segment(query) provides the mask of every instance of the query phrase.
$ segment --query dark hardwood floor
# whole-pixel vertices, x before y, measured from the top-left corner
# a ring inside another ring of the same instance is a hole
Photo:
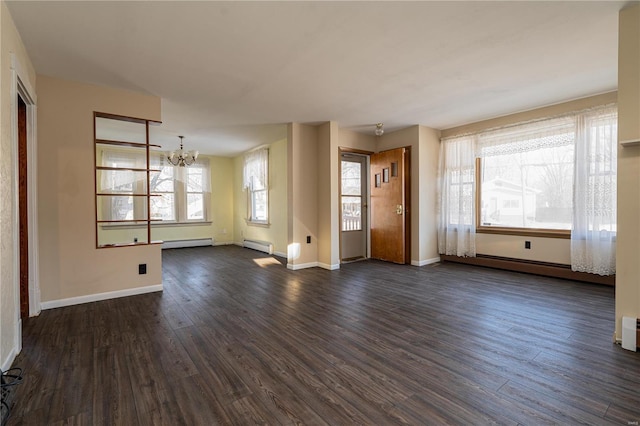
[[[289,272],[282,261],[248,249],[227,246],[168,250],[163,253],[164,292],[48,310],[24,323],[24,349],[13,364],[25,368],[25,382],[19,386],[9,424],[139,425],[288,424],[332,425],[441,424],[607,424],[628,425],[640,422],[640,354],[629,352],[612,343],[614,324],[614,288],[448,263],[417,268],[372,261],[351,263],[334,272],[315,268]]]

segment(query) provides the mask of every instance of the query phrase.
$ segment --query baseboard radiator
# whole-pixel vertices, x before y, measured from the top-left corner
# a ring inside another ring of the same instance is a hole
[[[243,243],[243,247],[248,248],[259,251],[269,254],[273,254],[273,246],[270,242],[255,240],[244,239]]]
[[[478,254],[476,257],[460,257],[449,255],[441,255],[441,260],[444,261],[463,263],[527,273],[586,282],[606,285],[615,286],[615,275],[607,276],[572,271],[570,266],[566,265],[543,262],[508,258]]]
[[[212,246],[213,244],[213,238],[203,238],[201,239],[174,240],[172,241],[163,241],[162,245],[162,249],[181,248],[191,247]]]

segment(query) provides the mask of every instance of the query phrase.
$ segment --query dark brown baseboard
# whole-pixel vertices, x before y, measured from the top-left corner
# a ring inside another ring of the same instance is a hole
[[[579,281],[604,285],[615,286],[615,275],[609,276],[603,276],[581,272],[576,272],[572,271],[569,265],[558,264],[500,257],[485,255],[478,255],[475,257],[461,257],[449,255],[440,255],[441,261],[447,261],[454,262],[514,271]]]

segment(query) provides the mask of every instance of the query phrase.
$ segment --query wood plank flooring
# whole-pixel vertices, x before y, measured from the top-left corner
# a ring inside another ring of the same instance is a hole
[[[234,246],[165,250],[163,254],[163,292],[49,310],[24,322],[24,349],[13,364],[25,368],[25,382],[19,388],[8,425],[188,425],[307,424],[311,425],[466,424],[542,425],[553,424],[628,425],[640,421],[640,354],[625,351],[611,342],[614,328],[614,288],[450,263],[416,267],[366,261],[347,264],[337,271],[317,269],[287,271],[283,260]]]

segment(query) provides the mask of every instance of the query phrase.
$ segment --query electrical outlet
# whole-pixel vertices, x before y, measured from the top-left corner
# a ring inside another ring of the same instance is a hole
[[[139,264],[139,273],[140,275],[148,273],[147,272],[147,264]]]
[[[525,249],[531,249],[531,242],[529,241],[525,241]]]

